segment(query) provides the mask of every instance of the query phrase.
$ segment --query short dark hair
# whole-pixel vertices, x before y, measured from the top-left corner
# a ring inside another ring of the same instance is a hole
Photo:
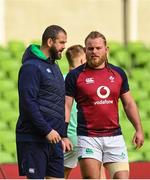
[[[42,36],[42,45],[45,45],[46,44],[48,39],[51,38],[53,40],[55,40],[56,39],[59,32],[62,32],[67,35],[66,31],[61,27],[57,25],[50,25],[52,26],[48,26],[45,30]]]
[[[98,38],[102,38],[104,40],[104,44],[107,45],[106,39],[104,35],[101,33],[97,31],[92,31],[92,33],[91,31],[85,39],[85,45],[86,43],[89,38],[93,39]]]

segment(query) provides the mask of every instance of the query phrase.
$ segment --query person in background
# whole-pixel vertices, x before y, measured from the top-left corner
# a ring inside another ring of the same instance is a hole
[[[63,155],[64,143],[62,143],[62,137],[64,136],[65,122],[65,86],[63,76],[58,66],[55,61],[58,59],[61,59],[61,55],[65,47],[67,40],[67,34],[65,30],[61,27],[57,25],[51,25],[46,28],[42,36],[42,45],[40,46],[32,44],[26,50],[23,56],[22,61],[22,65],[19,72],[18,82],[19,102],[19,116],[18,121],[16,127],[16,140],[19,171],[19,176],[25,176],[29,179],[59,178],[64,178],[64,159]]]
[[[76,107],[76,103],[74,102],[72,106],[72,111],[70,115],[70,118],[67,132],[67,136],[71,141],[73,145],[73,148],[72,146],[70,147],[72,150],[68,152],[64,153],[64,166],[65,178],[68,179],[70,174],[71,170],[77,166],[78,160],[78,156],[77,139],[77,131],[76,133],[77,125],[77,118],[76,114],[77,110]],[[85,50],[83,46],[79,45],[71,45],[66,51],[66,57],[68,61],[69,67],[69,72],[74,69],[81,65],[86,63],[86,59]],[[104,168],[102,168],[101,175],[100,179],[101,178],[102,179],[106,177]],[[64,141],[68,144],[65,146],[69,145],[69,144],[67,140],[68,139],[64,139]]]
[[[129,179],[129,167],[127,150],[119,123],[118,102],[120,98],[126,114],[128,118],[136,130],[133,137],[133,142],[136,148],[140,148],[144,142],[144,136],[138,109],[129,89],[128,80],[124,71],[119,67],[113,65],[108,62],[108,48],[106,39],[104,35],[97,31],[93,31],[85,38],[85,48],[87,63],[82,65],[75,69],[69,72],[65,80],[66,92],[65,104],[66,110],[66,122],[69,122],[70,114],[74,98],[76,100],[78,112],[77,113],[77,123],[78,121],[77,129],[79,153],[79,161],[83,179],[99,179],[101,166],[103,164],[109,171],[111,179]]]
[[[74,147],[70,146],[71,151],[64,153],[64,169],[65,179],[67,179],[68,178],[71,171],[71,170],[77,166],[78,159],[77,142],[77,135],[76,131],[77,125],[76,106],[75,102],[74,104],[73,102],[72,111],[70,117],[70,121],[67,132],[67,136],[71,141],[73,146]],[[69,71],[70,71],[75,68],[82,64],[83,64],[86,62],[86,58],[84,50],[84,47],[80,45],[72,45],[74,46],[70,46],[66,51],[66,56],[69,66]],[[69,145],[68,142],[67,137],[66,139],[65,137],[64,142],[68,144],[65,146]]]

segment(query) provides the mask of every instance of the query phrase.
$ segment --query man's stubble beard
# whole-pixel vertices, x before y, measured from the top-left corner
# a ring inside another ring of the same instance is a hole
[[[56,50],[55,46],[52,46],[49,50],[49,52],[51,59],[56,60],[62,59],[61,58],[61,52],[59,55],[57,49]]]
[[[86,61],[90,61],[88,63],[90,67],[95,68],[96,68],[105,63],[106,63],[107,59],[107,56],[105,55],[101,57],[100,57],[98,61],[93,60],[91,59]]]

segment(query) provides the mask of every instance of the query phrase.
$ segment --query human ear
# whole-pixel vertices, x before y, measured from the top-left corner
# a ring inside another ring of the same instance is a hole
[[[50,38],[48,38],[47,42],[47,46],[50,47],[52,46],[53,40]]]

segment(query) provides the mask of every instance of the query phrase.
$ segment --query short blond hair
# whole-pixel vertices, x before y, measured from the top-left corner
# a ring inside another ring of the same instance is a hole
[[[82,45],[72,45],[74,46],[70,46],[66,51],[66,57],[68,61],[70,67],[74,67],[75,62],[74,62],[76,57],[80,56],[81,54],[85,53],[84,48]]]

